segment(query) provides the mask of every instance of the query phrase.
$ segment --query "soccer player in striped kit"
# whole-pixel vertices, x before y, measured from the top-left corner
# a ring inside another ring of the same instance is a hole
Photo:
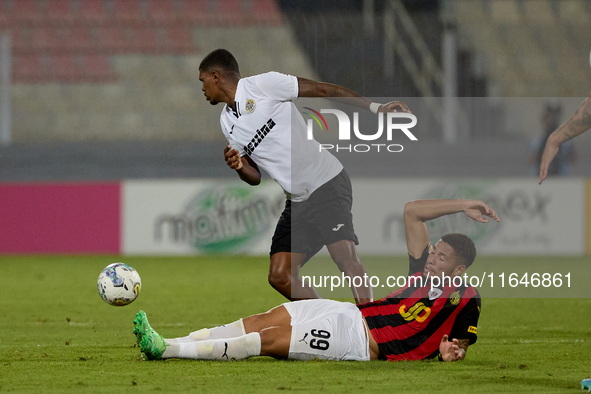
[[[464,359],[468,346],[477,341],[477,324],[480,313],[480,297],[476,289],[464,283],[457,286],[450,282],[438,287],[431,286],[433,276],[461,277],[474,260],[476,252],[473,242],[464,234],[446,234],[432,247],[425,222],[442,216],[463,212],[475,221],[487,223],[489,218],[500,221],[495,211],[482,201],[457,199],[459,200],[418,200],[407,203],[403,212],[409,258],[409,278],[417,279],[382,299],[357,306],[351,303],[319,299],[305,300],[286,303],[262,314],[250,316],[226,325],[196,331],[182,338],[164,339],[150,327],[145,313],[141,310],[134,321],[134,332],[142,351],[149,360],[172,358],[223,360],[242,359],[258,355],[297,360],[321,359],[366,361],[379,359],[395,361],[429,359],[438,357],[440,361],[456,361]]]

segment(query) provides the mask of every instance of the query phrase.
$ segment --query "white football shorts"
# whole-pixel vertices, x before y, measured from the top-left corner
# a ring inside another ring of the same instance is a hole
[[[290,314],[292,330],[288,359],[297,360],[308,360],[313,359],[370,361],[369,342],[362,314],[356,306],[348,302],[340,302],[332,300],[317,299],[284,303],[283,305]]]

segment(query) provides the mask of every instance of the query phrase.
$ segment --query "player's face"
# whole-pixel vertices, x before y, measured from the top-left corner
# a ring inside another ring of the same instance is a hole
[[[202,83],[202,90],[206,98],[210,103],[211,105],[215,105],[219,103],[219,101],[216,97],[217,93],[219,89],[217,85],[215,76],[211,73],[200,71],[199,75],[199,79]]]
[[[458,274],[457,270],[458,266],[457,266],[455,253],[452,247],[448,244],[440,240],[434,247],[432,253],[431,251],[428,257],[424,268],[423,275],[426,279],[427,275],[430,277],[437,276],[441,278],[441,275],[452,277]]]

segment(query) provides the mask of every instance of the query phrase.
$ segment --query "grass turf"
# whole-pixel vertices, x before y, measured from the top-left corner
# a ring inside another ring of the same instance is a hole
[[[265,257],[228,257],[162,258],[128,257],[32,256],[34,257],[0,257],[0,392],[118,392],[274,392],[286,390],[308,392],[433,392],[579,392],[581,379],[591,377],[590,343],[591,299],[483,299],[478,343],[470,347],[466,360],[458,363],[416,362],[297,362],[258,358],[227,363],[185,360],[143,361],[134,342],[132,319],[136,311],[142,309],[147,312],[152,326],[167,337],[183,336],[197,329],[233,321],[244,316],[265,311],[285,300],[266,283],[268,263]],[[101,269],[110,263],[121,260],[134,266],[143,278],[141,296],[129,307],[113,307],[105,304],[97,294],[95,282]],[[401,258],[374,259],[377,264],[387,263],[404,268],[407,259]],[[478,264],[493,265],[501,259],[481,257]],[[503,264],[520,265],[525,258],[503,259]]]

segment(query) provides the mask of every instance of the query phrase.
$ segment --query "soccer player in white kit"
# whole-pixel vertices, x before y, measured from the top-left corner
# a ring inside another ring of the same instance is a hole
[[[350,181],[342,165],[332,154],[319,148],[319,142],[307,138],[306,123],[293,102],[297,97],[351,97],[351,104],[373,112],[409,111],[405,103],[393,102],[382,105],[371,101],[343,87],[274,72],[241,78],[237,61],[228,50],[218,49],[207,55],[200,64],[199,75],[205,97],[213,105],[225,103],[220,119],[222,131],[229,143],[224,152],[227,165],[236,171],[241,179],[251,185],[259,185],[261,178],[259,167],[264,169],[283,189],[287,197],[286,206],[277,225],[272,242],[270,257],[269,283],[289,300],[321,298],[311,284],[303,283],[299,276],[299,268],[326,244],[332,258],[342,272],[349,277],[364,277],[366,271],[356,252],[357,237],[354,232],[351,212],[352,194]],[[357,287],[351,286],[356,303],[365,303],[373,300],[371,285]]]

